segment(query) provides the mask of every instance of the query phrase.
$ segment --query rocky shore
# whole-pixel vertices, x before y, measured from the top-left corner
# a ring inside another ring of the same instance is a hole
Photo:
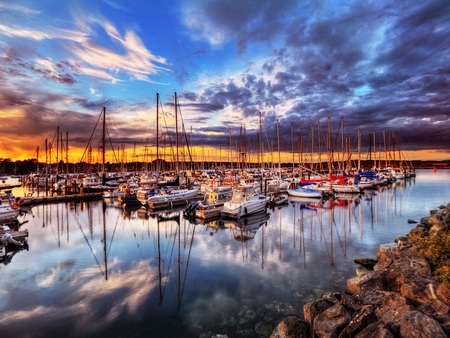
[[[394,243],[380,245],[376,260],[359,258],[355,258],[355,262],[360,264],[356,270],[356,276],[347,281],[348,290],[344,294],[331,292],[323,294],[321,298],[312,301],[304,305],[303,318],[291,316],[281,321],[272,333],[270,338],[298,338],[302,337],[339,338],[353,337],[358,338],[420,337],[429,338],[450,337],[450,291],[447,285],[433,275],[432,266],[418,243],[423,238],[434,238],[450,231],[450,204],[433,211],[430,216],[422,218],[418,224],[404,237],[398,237]]]

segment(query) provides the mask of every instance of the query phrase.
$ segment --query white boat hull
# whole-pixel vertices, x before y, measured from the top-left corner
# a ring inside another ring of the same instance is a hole
[[[323,192],[319,190],[303,188],[297,188],[293,189],[290,189],[286,192],[288,192],[289,196],[300,197],[304,197],[319,198],[323,197]]]
[[[220,213],[224,216],[227,216],[235,218],[245,217],[259,212],[265,209],[269,200],[269,197],[259,196],[253,199],[250,199],[242,203],[226,202]]]

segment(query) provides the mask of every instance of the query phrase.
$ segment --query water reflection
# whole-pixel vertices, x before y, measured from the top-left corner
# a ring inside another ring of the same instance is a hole
[[[353,255],[374,257],[379,244],[389,242],[409,231],[408,218],[419,219],[441,204],[449,189],[448,175],[422,185],[421,179],[365,192],[361,195],[339,195],[336,199],[323,201],[292,198],[288,204],[270,209],[265,213],[238,222],[219,218],[209,221],[183,219],[182,209],[156,212],[138,207],[123,209],[113,202],[68,203],[35,206],[20,221],[28,220],[30,251],[15,253],[13,264],[2,265],[0,271],[0,286],[4,300],[1,304],[0,331],[20,336],[31,334],[51,337],[72,335],[83,336],[136,336],[197,337],[207,331],[232,335],[239,330],[248,330],[248,336],[266,336],[256,329],[263,327],[273,328],[278,320],[289,314],[301,315],[303,304],[326,290],[344,291],[346,287],[346,279],[354,276]]]

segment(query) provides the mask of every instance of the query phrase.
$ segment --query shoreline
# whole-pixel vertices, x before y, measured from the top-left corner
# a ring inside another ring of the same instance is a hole
[[[394,243],[380,244],[376,259],[355,258],[355,263],[359,264],[356,270],[356,276],[347,280],[348,291],[343,292],[326,292],[319,298],[305,304],[303,310],[303,318],[292,316],[287,317],[281,321],[271,334],[269,338],[312,337],[354,337],[358,338],[373,337],[450,337],[450,288],[434,275],[429,261],[419,245],[419,240],[435,238],[450,231],[450,203],[445,206],[441,205],[438,210],[431,210],[430,216],[422,217],[419,223],[412,220],[407,222],[417,224],[407,235],[398,237]]]

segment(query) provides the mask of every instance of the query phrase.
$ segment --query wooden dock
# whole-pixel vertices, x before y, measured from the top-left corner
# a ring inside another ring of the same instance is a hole
[[[95,193],[74,194],[62,195],[44,196],[40,196],[32,197],[30,203],[31,205],[51,203],[69,202],[76,201],[82,201],[97,200],[102,198],[102,192],[97,192]]]

